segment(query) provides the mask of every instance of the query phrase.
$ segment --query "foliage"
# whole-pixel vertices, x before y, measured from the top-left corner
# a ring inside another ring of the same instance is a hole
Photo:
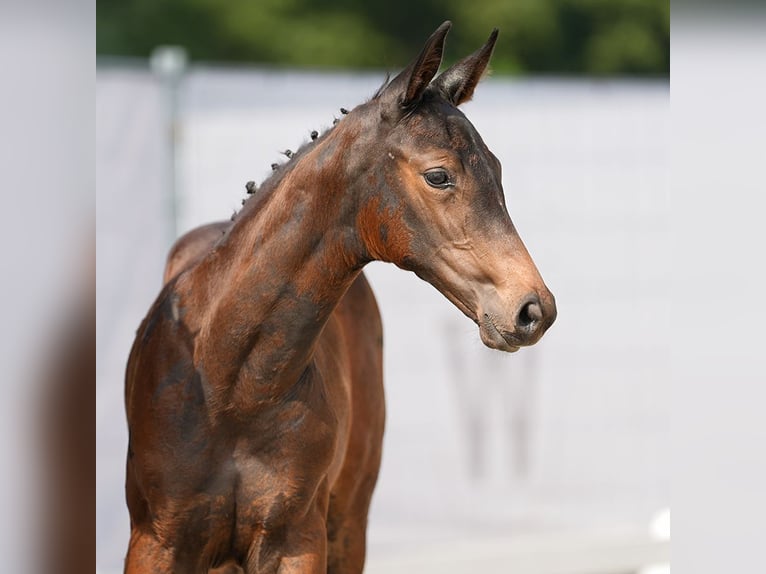
[[[146,56],[159,44],[178,44],[186,47],[192,59],[242,62],[307,67],[367,68],[399,68],[417,51],[429,33],[448,17],[455,23],[448,42],[447,61],[480,47],[494,26],[501,31],[493,62],[496,73],[549,73],[607,75],[669,75],[669,0],[475,0],[388,0],[384,3],[347,0],[97,0],[97,52],[101,55]]]

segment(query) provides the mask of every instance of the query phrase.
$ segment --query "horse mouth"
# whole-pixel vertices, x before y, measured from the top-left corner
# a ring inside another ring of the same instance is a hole
[[[517,352],[523,344],[518,340],[514,334],[498,327],[486,312],[480,318],[464,300],[449,290],[443,292],[451,302],[479,327],[480,337],[482,341],[487,347],[498,350],[511,353]]]
[[[482,319],[479,323],[480,336],[482,341],[487,347],[506,352],[513,353],[519,350],[522,345],[512,333],[498,328],[489,315],[485,313]]]
[[[477,314],[467,302],[457,294],[448,289],[442,290],[442,292],[446,297],[450,301],[461,311],[479,327],[480,337],[483,343],[490,348],[510,353],[516,353],[521,347],[527,345],[513,333],[497,326],[491,316],[487,313],[481,314],[481,311]]]

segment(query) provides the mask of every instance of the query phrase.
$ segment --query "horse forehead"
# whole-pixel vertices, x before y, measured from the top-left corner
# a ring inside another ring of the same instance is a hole
[[[449,135],[451,144],[457,149],[473,153],[478,152],[484,153],[486,147],[479,133],[467,118],[461,113],[459,114],[452,114],[446,118],[445,124],[446,130]]]
[[[462,112],[453,106],[446,104],[439,103],[425,107],[424,111],[413,116],[408,123],[408,130],[411,138],[416,141],[426,141],[431,144],[449,148],[461,152],[467,152],[484,151],[484,144],[475,128]]]

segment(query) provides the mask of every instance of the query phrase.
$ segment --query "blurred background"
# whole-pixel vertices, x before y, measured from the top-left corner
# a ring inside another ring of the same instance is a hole
[[[447,60],[463,56],[480,46],[494,26],[502,31],[491,63],[498,73],[590,75],[634,75],[667,78],[669,71],[670,3],[666,0],[484,0],[470,4],[461,0],[430,1],[392,0],[385,2],[356,2],[352,0],[233,0],[223,3],[213,0],[97,0],[97,50],[99,55],[147,57],[159,43],[183,45],[193,60],[243,63],[285,67],[375,69],[404,66],[420,49],[425,39],[439,23],[449,18],[455,22],[446,51]]]
[[[383,314],[388,418],[383,464],[370,515],[368,572],[502,572],[552,574],[614,574],[668,572],[670,310],[666,284],[671,268],[668,184],[669,116],[669,2],[650,0],[534,0],[358,3],[347,1],[97,1],[96,133],[97,355],[96,366],[97,570],[103,574],[120,573],[130,528],[123,492],[127,434],[123,406],[123,371],[135,330],[159,291],[165,256],[175,237],[200,224],[229,218],[245,195],[245,181],[265,179],[281,150],[300,147],[312,129],[325,130],[340,113],[372,96],[389,72],[395,73],[417,54],[428,35],[445,19],[453,20],[445,57],[445,66],[479,47],[495,26],[501,30],[490,75],[463,109],[503,165],[503,181],[511,216],[558,303],[559,319],[537,346],[509,356],[483,348],[474,326],[430,286],[390,265],[372,264],[366,269]]]

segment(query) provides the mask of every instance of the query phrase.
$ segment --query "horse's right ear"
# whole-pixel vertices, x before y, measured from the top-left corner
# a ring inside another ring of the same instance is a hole
[[[472,54],[456,63],[440,75],[433,83],[453,105],[457,106],[471,99],[475,88],[488,66],[498,35],[498,30],[494,29],[486,43],[482,47]]]
[[[419,101],[425,90],[438,71],[441,64],[445,40],[447,34],[452,25],[450,21],[444,21],[428,39],[418,57],[386,86],[380,95],[386,98],[395,98],[401,107],[407,107]]]

